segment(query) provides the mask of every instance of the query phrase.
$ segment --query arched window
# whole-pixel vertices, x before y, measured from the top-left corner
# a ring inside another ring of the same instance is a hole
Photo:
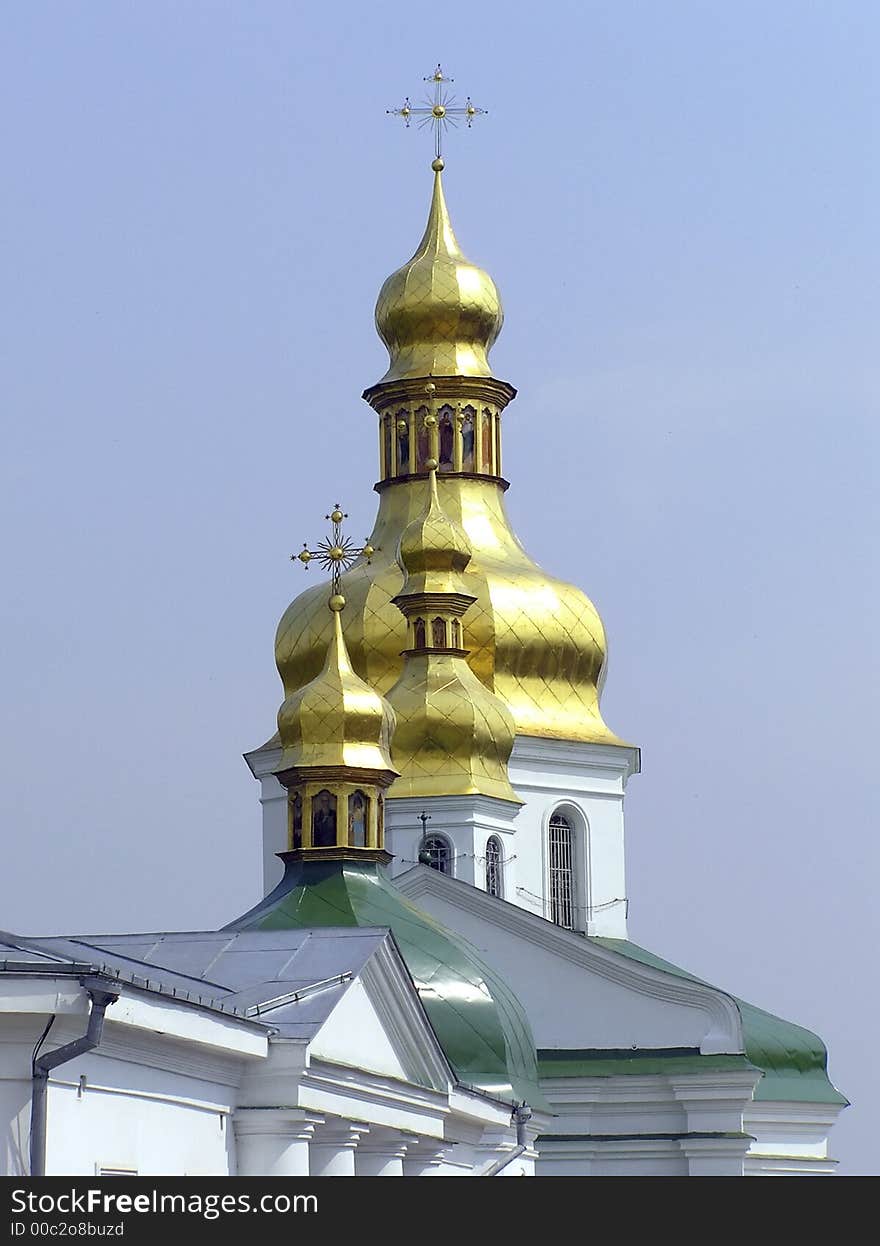
[[[426,628],[425,621],[420,618],[416,618],[414,625],[414,644],[416,649],[421,649],[426,647]]]
[[[434,647],[441,648],[445,648],[447,644],[446,623],[441,617],[435,617],[432,621],[432,642]]]
[[[410,437],[408,413],[405,409],[398,412],[398,417],[396,422],[397,438],[397,461],[396,466],[398,475],[405,475],[409,473]]]
[[[549,877],[550,917],[553,922],[568,929],[574,929],[575,923],[574,831],[571,822],[560,813],[552,813],[549,824]]]
[[[488,894],[503,899],[502,845],[500,841],[496,836],[492,836],[487,840],[485,865],[486,875],[486,890]]]
[[[459,619],[454,618],[451,623],[451,643],[453,648],[462,649],[462,629]]]
[[[450,876],[452,872],[452,852],[450,842],[443,836],[435,834],[428,836],[424,839],[419,852],[419,862]]]

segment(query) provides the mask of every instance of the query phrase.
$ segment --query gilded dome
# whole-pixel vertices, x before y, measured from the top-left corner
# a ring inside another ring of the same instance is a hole
[[[377,305],[376,323],[392,357],[388,374],[363,395],[378,414],[383,477],[377,518],[368,542],[374,552],[347,571],[344,631],[353,670],[383,696],[400,680],[409,641],[408,624],[394,602],[404,589],[404,574],[397,557],[399,549],[413,589],[418,577],[448,577],[436,587],[474,598],[461,621],[466,662],[477,681],[507,707],[519,735],[610,745],[625,744],[606,726],[599,707],[607,654],[604,628],[596,608],[582,590],[547,573],[530,558],[510,526],[503,503],[506,484],[500,476],[502,412],[516,391],[490,374],[487,353],[501,327],[502,311],[492,278],[466,261],[455,240],[437,173],[426,232],[414,257],[384,283]],[[333,627],[326,609],[327,587],[319,584],[296,597],[282,617],[276,636],[276,661],[288,699],[320,672]],[[440,463],[434,491],[443,507],[424,509],[428,462]]]
[[[427,485],[427,498],[420,514],[403,529],[398,548],[398,562],[405,578],[394,603],[414,629],[409,635],[414,647],[405,649],[403,671],[386,696],[395,711],[397,723],[393,739],[393,759],[400,776],[389,790],[389,798],[480,794],[522,804],[511,786],[507,769],[516,733],[512,715],[502,700],[476,677],[466,661],[466,645],[461,634],[462,623],[477,597],[469,593],[462,574],[470,561],[470,546],[464,529],[446,514],[439,501],[436,470],[431,468]]]
[[[465,531],[446,514],[439,502],[436,471],[429,472],[429,494],[425,510],[407,525],[400,538],[397,561],[406,578],[404,592],[460,592],[460,576],[471,560],[471,548]]]
[[[461,251],[452,228],[443,193],[441,172],[437,169],[428,221],[422,240],[412,258],[385,280],[378,297],[375,314],[377,329],[389,352],[390,365],[381,382],[433,376],[489,377],[488,352],[502,328],[503,312],[498,290],[488,273],[468,261]]]
[[[395,724],[394,712],[384,698],[360,678],[352,669],[341,626],[342,598],[333,598],[328,612],[325,594],[324,611],[329,627],[324,665],[314,678],[287,696],[278,713],[279,736],[283,751],[278,769],[282,772],[295,768],[317,768],[341,766],[379,771],[394,771],[389,752]]]
[[[532,561],[509,525],[501,486],[488,481],[452,475],[440,477],[438,484],[446,514],[465,530],[473,553],[461,580],[475,600],[463,622],[467,662],[478,679],[505,702],[512,713],[518,734],[606,744],[624,743],[605,724],[598,704],[606,658],[605,632],[596,608],[580,589],[550,575]],[[425,480],[408,479],[381,491],[378,515],[369,542],[376,549],[369,563],[362,559],[346,575],[345,637],[354,670],[379,692],[385,695],[401,674],[408,626],[392,600],[401,592],[404,578],[396,557],[399,540],[407,525],[422,515]],[[327,585],[316,585],[295,598],[282,617],[276,635],[276,661],[286,692],[291,693],[316,676],[325,655],[331,624],[326,607]]]

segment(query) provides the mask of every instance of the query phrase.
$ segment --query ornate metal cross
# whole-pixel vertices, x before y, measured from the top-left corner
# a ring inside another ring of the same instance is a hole
[[[420,129],[430,125],[434,131],[435,149],[435,167],[443,168],[442,151],[442,136],[449,125],[457,126],[460,119],[464,119],[469,128],[475,116],[485,114],[487,110],[474,106],[468,96],[464,105],[456,106],[455,97],[449,95],[445,85],[454,80],[444,76],[439,63],[433,74],[425,78],[425,82],[433,84],[433,98],[428,94],[423,106],[413,106],[408,96],[401,108],[386,110],[388,114],[402,117],[408,129],[412,118],[417,118]]]
[[[290,555],[291,560],[299,560],[307,570],[311,560],[317,559],[322,569],[331,571],[332,596],[339,596],[341,591],[341,572],[350,568],[359,557],[364,556],[368,564],[376,550],[367,540],[362,547],[343,534],[341,525],[348,516],[337,503],[332,511],[324,517],[332,523],[331,536],[319,542],[315,550],[310,550],[305,542],[302,550],[297,554]]]

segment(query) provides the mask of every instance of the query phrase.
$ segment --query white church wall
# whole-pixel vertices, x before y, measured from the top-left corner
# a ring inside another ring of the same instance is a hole
[[[17,1176],[27,1173],[29,1160],[29,1136],[31,1092],[32,1088],[31,1071],[32,1051],[49,1017],[42,1015],[31,1016],[12,1013],[7,1009],[16,1006],[15,997],[21,995],[24,983],[13,981],[9,983],[12,999],[7,992],[5,982],[0,993],[0,1126],[2,1130],[0,1145],[0,1176]]]
[[[829,1175],[835,1172],[838,1162],[829,1155],[829,1134],[842,1109],[839,1105],[781,1102],[759,1100],[748,1105],[744,1117],[744,1128],[754,1139],[745,1158],[745,1174],[753,1176],[805,1175]]]
[[[229,1175],[231,1170],[228,1132],[231,1102],[209,1104],[172,1095],[161,1086],[151,1093],[135,1093],[124,1084],[113,1085],[101,1060],[92,1063],[93,1082],[81,1094],[78,1082],[54,1081],[49,1085],[48,1114],[47,1175],[94,1175],[104,1170],[130,1171],[142,1176],[171,1175]]]
[[[586,744],[532,737],[517,737],[509,766],[511,784],[525,803],[521,807],[483,796],[466,796],[387,799],[386,804],[386,846],[393,855],[391,875],[402,873],[416,863],[423,838],[422,812],[430,815],[423,832],[447,837],[453,854],[452,876],[485,890],[486,843],[496,835],[502,846],[504,897],[531,912],[550,919],[548,843],[549,818],[555,810],[570,819],[575,831],[576,896],[575,928],[591,934],[625,938],[627,909],[623,804],[627,779],[638,768],[638,751],[630,747]],[[267,894],[282,879],[283,865],[276,854],[287,849],[287,795],[272,771],[281,756],[279,748],[270,748],[248,754],[248,761],[261,786],[264,890]]]
[[[425,836],[442,835],[450,844],[452,859],[450,875],[485,890],[485,845],[492,835],[503,843],[505,861],[513,854],[513,836],[521,808],[509,802],[477,794],[468,796],[387,799],[385,807],[386,847],[395,856],[389,868],[393,877],[418,863],[419,850]],[[420,816],[423,812],[429,816],[423,827]]]
[[[572,824],[575,834],[576,907],[575,928],[591,934],[625,939],[627,905],[623,806],[627,779],[638,769],[638,751],[631,747],[583,744],[567,741],[518,736],[509,765],[510,781],[525,804],[515,825],[516,888],[506,898],[533,913],[550,919],[548,839],[550,816],[558,811]]]

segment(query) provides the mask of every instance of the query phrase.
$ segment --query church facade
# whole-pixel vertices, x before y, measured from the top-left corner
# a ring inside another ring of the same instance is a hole
[[[377,416],[379,514],[365,547],[350,544],[337,506],[329,539],[300,558],[319,561],[332,575],[295,598],[278,626],[275,657],[284,688],[277,733],[245,757],[260,786],[265,895],[221,931],[35,939],[4,935],[0,951],[0,1105],[7,1139],[0,1172],[318,1175],[815,1175],[834,1172],[828,1133],[846,1101],[830,1081],[820,1038],[707,984],[628,940],[624,835],[624,791],[639,768],[639,750],[606,726],[599,706],[607,651],[601,618],[583,591],[546,574],[531,559],[507,522],[502,462],[504,413],[516,390],[492,372],[489,356],[504,316],[492,277],[464,258],[447,212],[438,156],[427,228],[412,258],[388,278],[379,293],[375,322],[389,353],[389,370],[363,394]]]

